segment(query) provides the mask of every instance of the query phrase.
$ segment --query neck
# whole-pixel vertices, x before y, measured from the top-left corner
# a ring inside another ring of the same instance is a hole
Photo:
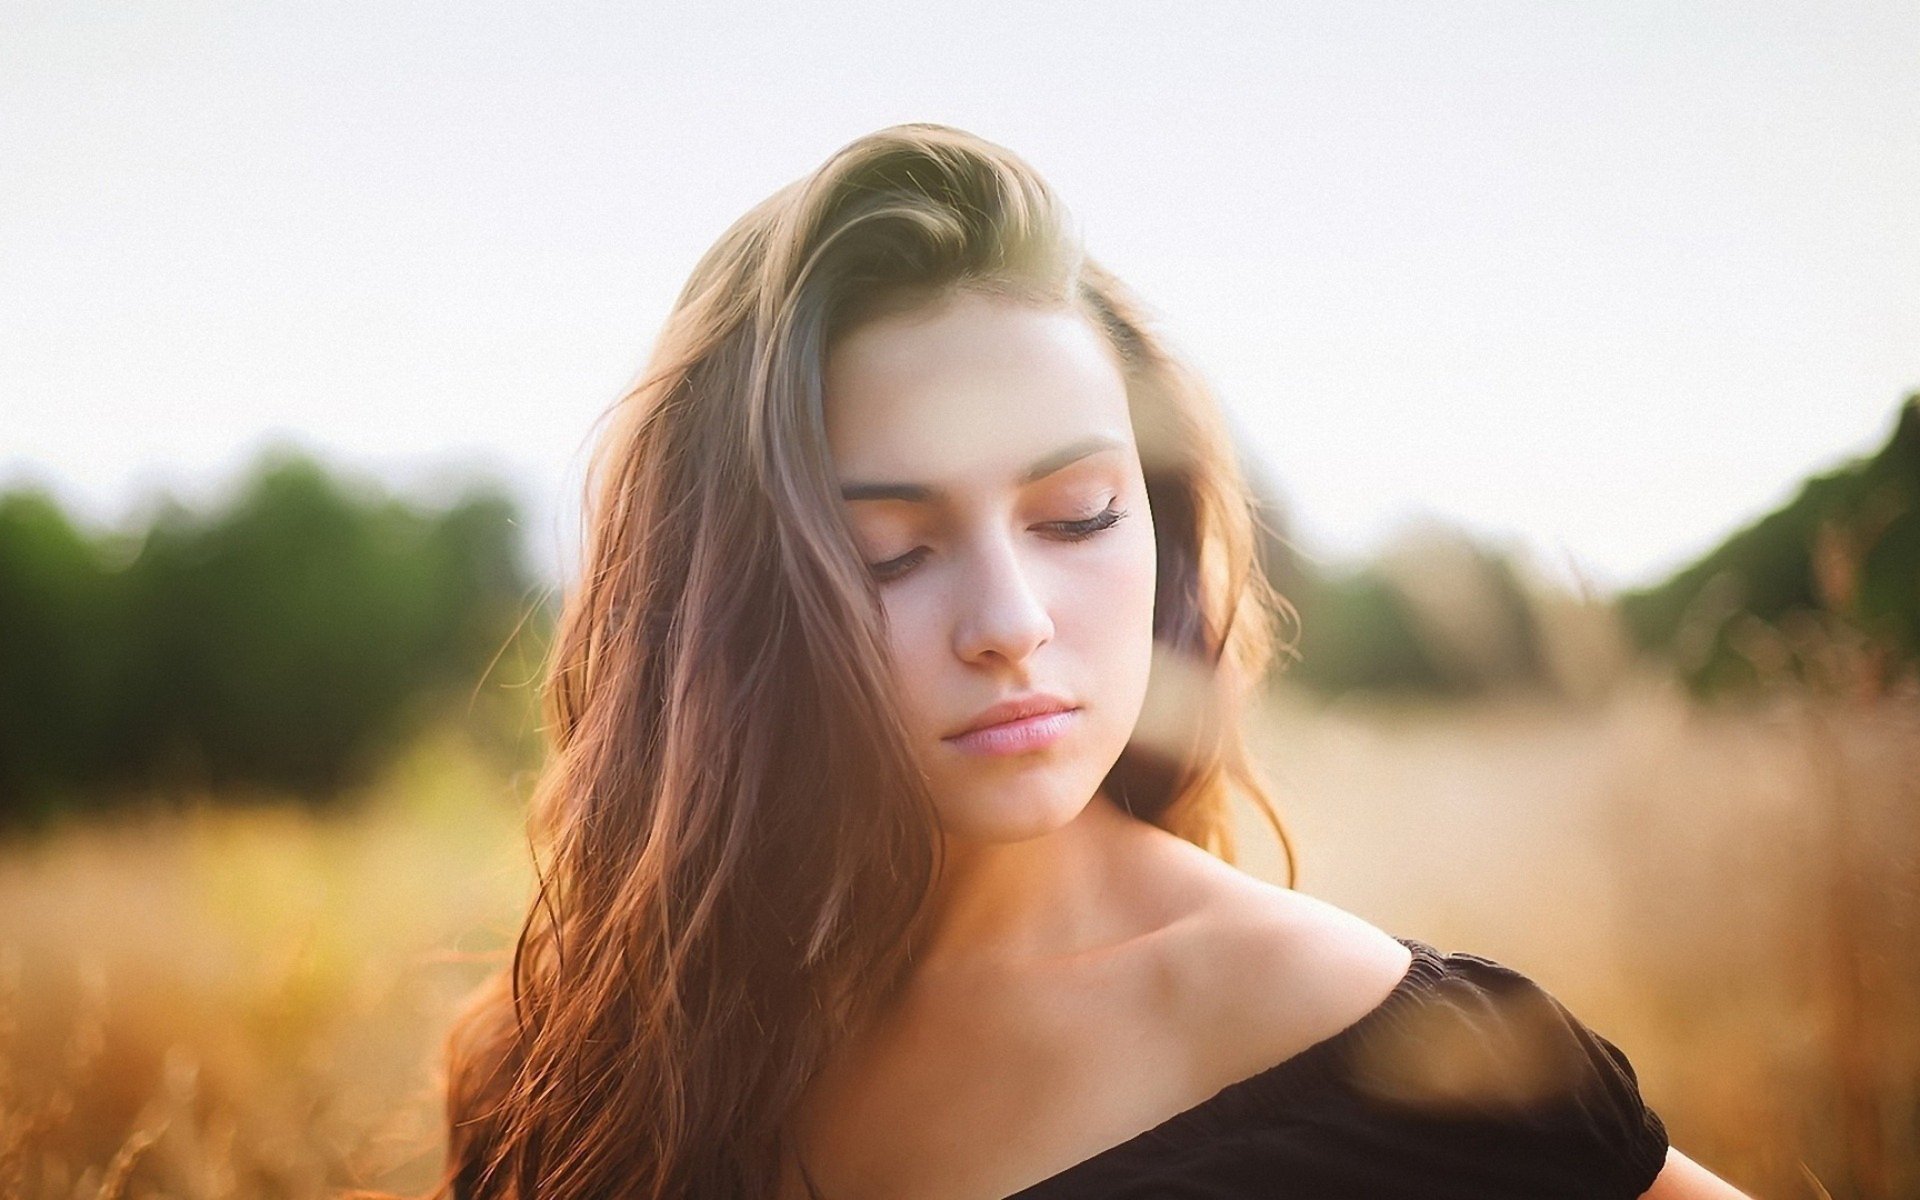
[[[1109,945],[1127,935],[1130,905],[1126,887],[1121,887],[1126,850],[1152,828],[1117,806],[1099,791],[1070,823],[1042,836],[1011,843],[989,843],[946,837],[944,868],[933,889],[928,912],[913,953],[918,974],[967,967],[1013,967],[1063,958]]]

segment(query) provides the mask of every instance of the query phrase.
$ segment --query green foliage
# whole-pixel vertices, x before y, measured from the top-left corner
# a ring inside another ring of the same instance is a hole
[[[1419,635],[1406,599],[1390,580],[1376,570],[1361,569],[1343,577],[1312,577],[1290,597],[1301,615],[1300,659],[1287,667],[1286,678],[1325,694],[1337,694],[1351,690],[1412,693],[1441,693],[1448,681]]]
[[[1483,545],[1459,529],[1429,522],[1404,530],[1381,554],[1364,564],[1333,571],[1311,566],[1281,535],[1269,533],[1260,546],[1260,559],[1271,583],[1298,613],[1296,653],[1278,660],[1275,671],[1287,681],[1331,697],[1350,692],[1396,694],[1410,698],[1458,697],[1552,687],[1532,596],[1507,555]]]
[[[78,532],[46,495],[27,491],[0,499],[0,820],[29,820],[124,790],[262,788],[322,799],[369,775],[434,710],[475,697],[487,668],[513,640],[543,637],[548,619],[523,566],[513,504],[493,487],[476,487],[447,509],[428,510],[336,478],[306,456],[282,450],[263,457],[231,504],[204,514],[165,502],[131,545]]]
[[[1761,683],[1765,671],[1753,652],[1757,631],[1790,631],[1765,640],[1789,644],[1818,629],[1822,641],[1851,637],[1864,640],[1880,658],[1880,670],[1888,675],[1920,665],[1920,392],[1905,399],[1888,442],[1877,453],[1808,480],[1790,503],[1734,534],[1708,555],[1659,585],[1621,595],[1618,609],[1640,647],[1672,657],[1691,691],[1702,697],[1749,689]],[[1810,656],[1782,651],[1779,668],[1797,676],[1805,674]]]
[[[99,549],[72,525],[50,497],[34,490],[0,496],[0,793],[11,805],[90,775],[94,756],[110,741],[118,720],[121,655],[126,642],[124,605]]]

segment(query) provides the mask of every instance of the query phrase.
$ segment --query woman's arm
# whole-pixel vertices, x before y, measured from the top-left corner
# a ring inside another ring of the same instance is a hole
[[[1753,1200],[1748,1196],[1670,1145],[1665,1163],[1651,1188],[1642,1195],[1641,1200]]]

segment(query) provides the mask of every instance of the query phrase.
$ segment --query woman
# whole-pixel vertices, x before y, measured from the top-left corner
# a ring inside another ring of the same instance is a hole
[[[450,1040],[448,1193],[458,1197],[694,1197],[1445,1196],[1738,1196],[1670,1147],[1625,1058],[1518,973],[1473,955],[1444,953],[1232,868],[1227,805],[1236,793],[1273,816],[1241,731],[1244,704],[1274,655],[1275,597],[1255,562],[1253,517],[1218,411],[1113,278],[1082,254],[1054,194],[1008,151],[948,127],[917,123],[861,138],[736,222],[700,262],[595,459],[583,577],[567,602],[548,685],[552,753],[532,820],[544,868],[512,965],[478,996]]]

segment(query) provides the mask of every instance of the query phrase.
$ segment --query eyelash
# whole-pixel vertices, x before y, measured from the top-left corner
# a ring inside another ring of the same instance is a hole
[[[1049,527],[1063,529],[1065,539],[1071,542],[1084,541],[1110,528],[1128,514],[1128,510],[1115,508],[1110,504],[1104,511],[1084,520],[1055,522],[1049,523]],[[924,548],[917,549],[881,564],[869,564],[869,568],[879,582],[886,582],[900,578],[918,564]]]

